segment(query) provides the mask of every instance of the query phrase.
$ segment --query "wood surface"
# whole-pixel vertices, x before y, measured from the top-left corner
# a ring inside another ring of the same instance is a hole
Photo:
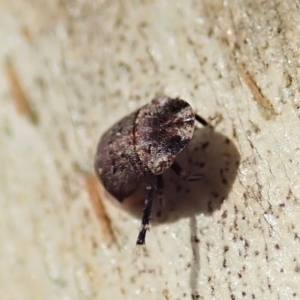
[[[300,164],[299,80],[300,48],[300,1],[261,1],[257,0],[151,1],[9,0],[0,0],[0,179],[0,298],[7,300],[48,300],[167,299],[300,299]],[[99,137],[110,125],[150,100],[157,94],[179,97],[189,102],[200,115],[212,123],[214,131],[199,127],[192,142],[180,159],[186,168],[203,173],[204,179],[196,183],[182,183],[170,171],[165,175],[166,183],[162,208],[156,205],[146,247],[136,254],[135,243],[140,224],[140,204],[127,203],[121,207],[110,199],[93,175],[93,158]]]

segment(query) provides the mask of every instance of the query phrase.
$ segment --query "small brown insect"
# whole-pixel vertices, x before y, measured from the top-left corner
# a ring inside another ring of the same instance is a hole
[[[192,181],[198,180],[202,175],[188,176],[181,168],[179,164],[175,161],[176,157],[187,145],[193,137],[196,120],[205,126],[209,123],[194,112],[190,105],[182,99],[174,99],[164,96],[155,98],[149,103],[122,119],[108,130],[101,138],[98,145],[95,160],[95,171],[99,179],[109,193],[121,202],[127,197],[137,190],[141,183],[147,183],[146,191],[147,190],[140,231],[136,242],[139,246],[145,244],[145,239],[146,233],[149,228],[153,198],[162,196],[163,186],[163,179],[161,174],[170,168],[181,178],[185,180]]]

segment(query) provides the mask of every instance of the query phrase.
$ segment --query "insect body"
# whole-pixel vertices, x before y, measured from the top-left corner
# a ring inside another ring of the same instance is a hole
[[[147,191],[143,213],[142,222],[142,226],[137,239],[137,244],[141,245],[145,243],[146,232],[149,227],[153,199],[157,196],[161,196],[163,187],[163,180],[161,174],[169,168],[182,178],[189,180],[197,180],[199,177],[189,177],[182,171],[180,166],[175,161],[177,155],[185,148],[192,138],[195,126],[195,119],[204,125],[209,125],[206,121],[195,113],[189,104],[183,100],[163,96],[155,98],[149,103],[122,119],[108,130],[102,137],[99,142],[96,153],[95,162],[95,171],[99,179],[109,193],[121,202],[127,197],[137,190],[141,183],[147,183]]]

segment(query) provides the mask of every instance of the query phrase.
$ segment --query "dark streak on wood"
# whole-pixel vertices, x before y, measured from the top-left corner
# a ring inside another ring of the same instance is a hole
[[[5,70],[9,86],[10,92],[11,95],[15,105],[17,111],[20,115],[24,115],[30,119],[32,123],[36,125],[38,123],[38,119],[36,114],[32,109],[29,103],[28,98],[21,84],[19,76],[11,60],[12,59],[7,59],[5,65]]]
[[[115,235],[111,225],[111,221],[106,211],[101,198],[98,191],[97,184],[98,186],[98,181],[95,175],[87,175],[85,178],[85,183],[86,189],[88,193],[90,201],[101,226],[102,232],[103,232],[104,240],[108,243],[109,243],[113,242],[117,244]]]
[[[276,115],[278,114],[271,103],[269,99],[262,93],[261,89],[254,80],[249,73],[242,68],[238,68],[238,71],[240,76],[246,84],[248,87],[254,98],[259,105],[266,109],[273,114]]]

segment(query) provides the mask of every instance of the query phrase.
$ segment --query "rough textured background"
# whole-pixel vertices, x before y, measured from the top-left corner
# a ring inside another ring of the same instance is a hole
[[[220,1],[216,0],[194,1],[90,1],[0,0],[0,164],[0,267],[0,298],[8,300],[27,299],[144,299],[300,299],[300,213],[299,64],[300,10],[298,1]],[[172,174],[167,174],[168,182],[165,193],[165,208],[161,217],[155,219],[144,250],[133,265],[132,259],[139,223],[131,206],[125,210],[110,201],[92,175],[92,161],[99,136],[119,118],[148,101],[157,93],[181,97],[191,103],[197,112],[214,123],[215,133],[199,129],[187,155],[193,169],[201,168],[206,178],[203,182],[182,186]]]

